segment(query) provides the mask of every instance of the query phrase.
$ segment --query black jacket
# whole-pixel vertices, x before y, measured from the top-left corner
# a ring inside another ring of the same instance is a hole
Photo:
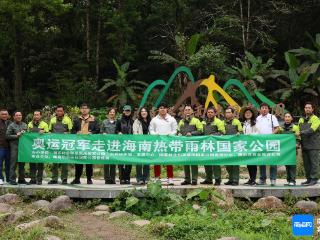
[[[121,119],[119,120],[117,120],[116,127],[116,134],[120,133],[121,132],[123,134],[133,134],[133,122],[134,122],[131,116],[128,117],[123,115]]]

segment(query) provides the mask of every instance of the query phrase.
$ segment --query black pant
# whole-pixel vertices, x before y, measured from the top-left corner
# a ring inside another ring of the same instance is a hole
[[[248,165],[247,168],[249,173],[249,177],[251,181],[256,181],[257,171],[257,166],[255,165]]]
[[[119,169],[119,179],[121,180],[125,180],[130,181],[130,177],[132,166],[133,165],[118,165]]]
[[[83,172],[83,166],[85,165],[81,164],[75,164],[75,179],[78,179],[79,180]],[[88,180],[91,180],[93,173],[93,165],[91,164],[86,164],[86,175]]]

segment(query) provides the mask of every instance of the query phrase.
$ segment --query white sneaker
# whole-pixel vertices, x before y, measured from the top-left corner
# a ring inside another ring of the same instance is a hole
[[[275,186],[276,184],[276,180],[271,180],[271,186]]]
[[[174,183],[173,178],[168,178],[168,185],[174,185]]]
[[[3,185],[4,183],[2,179],[0,179],[0,185]]]

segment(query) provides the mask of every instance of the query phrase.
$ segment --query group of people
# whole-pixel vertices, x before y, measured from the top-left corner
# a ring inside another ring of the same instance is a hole
[[[121,118],[117,120],[117,113],[115,108],[107,109],[107,118],[101,124],[90,113],[90,108],[86,103],[80,106],[81,115],[72,121],[65,113],[65,108],[61,105],[56,106],[54,116],[50,119],[49,124],[42,120],[42,114],[40,110],[34,111],[33,119],[27,124],[22,121],[23,117],[20,111],[13,112],[13,122],[8,121],[9,115],[6,109],[0,109],[0,184],[7,182],[13,185],[22,184],[42,184],[44,167],[44,163],[30,163],[30,182],[25,181],[25,164],[21,162],[17,163],[19,138],[25,132],[68,134],[138,134],[191,136],[204,135],[266,134],[294,134],[296,138],[296,149],[301,147],[306,180],[302,185],[316,185],[319,177],[320,127],[320,120],[314,113],[314,105],[308,101],[304,107],[304,116],[300,118],[298,124],[293,124],[293,117],[289,112],[285,113],[282,126],[280,126],[277,117],[269,112],[269,106],[263,102],[260,106],[259,112],[250,106],[242,108],[238,120],[235,111],[232,107],[227,107],[224,112],[224,120],[218,118],[216,109],[210,106],[206,112],[206,118],[202,121],[194,116],[193,108],[190,104],[184,106],[183,118],[178,122],[168,112],[168,107],[166,103],[161,103],[158,107],[158,114],[152,118],[149,111],[145,108],[140,109],[137,117],[133,119],[133,112],[130,105],[124,105]],[[267,179],[266,166],[259,166],[260,177],[257,182],[257,166],[248,165],[249,179],[244,185],[265,185]],[[221,165],[205,166],[205,180],[200,184],[213,184],[217,186],[221,184]],[[62,184],[68,184],[68,164],[51,164],[52,178],[47,184],[58,184],[59,168],[61,168],[61,178]],[[194,165],[186,166],[184,168],[184,180],[180,185],[198,185],[198,166]],[[136,184],[143,185],[150,180],[150,165],[136,165]],[[228,181],[223,184],[235,186],[239,184],[239,165],[235,166],[225,166],[228,173]],[[132,165],[118,165],[120,184],[130,184]],[[116,184],[116,165],[105,164],[104,169],[105,184]],[[287,174],[287,185],[292,186],[296,185],[296,165],[286,166]],[[70,184],[81,184],[80,179],[83,173],[84,164],[75,164],[75,177]],[[277,166],[270,166],[270,182],[272,186],[276,185],[277,173]],[[85,164],[86,170],[87,184],[92,184],[93,165]],[[173,185],[173,166],[166,165],[168,185]],[[161,166],[157,165],[153,167],[155,179],[160,179],[161,173]],[[5,165],[5,180],[3,174],[3,165]],[[18,181],[15,173],[18,166]]]

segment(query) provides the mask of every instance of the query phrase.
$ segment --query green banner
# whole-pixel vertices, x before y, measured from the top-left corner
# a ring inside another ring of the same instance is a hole
[[[26,133],[19,139],[19,162],[68,163],[95,164],[148,164],[152,165],[156,164],[169,165],[296,165],[296,141],[294,135],[281,134],[279,135],[239,135],[217,136],[195,136],[191,137],[173,136],[145,135],[105,135],[101,134],[93,135],[71,134],[48,134]]]

